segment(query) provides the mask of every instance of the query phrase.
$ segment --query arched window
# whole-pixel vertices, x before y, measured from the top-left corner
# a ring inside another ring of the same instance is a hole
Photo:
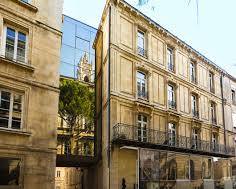
[[[89,79],[87,75],[84,77],[84,81],[86,82],[89,82]]]

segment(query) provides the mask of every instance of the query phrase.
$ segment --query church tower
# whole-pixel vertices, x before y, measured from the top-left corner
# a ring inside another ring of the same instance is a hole
[[[88,56],[86,52],[82,58],[81,56],[80,62],[78,64],[78,71],[77,76],[80,81],[88,82],[92,82],[92,64],[90,64],[88,60]]]

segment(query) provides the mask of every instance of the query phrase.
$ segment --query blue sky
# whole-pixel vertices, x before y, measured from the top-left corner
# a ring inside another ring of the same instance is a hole
[[[192,0],[188,6],[188,0],[149,0],[149,4],[142,7],[137,6],[137,0],[126,0],[131,4],[137,8],[174,34],[200,52],[235,77],[236,77],[236,10],[235,12],[236,4],[236,0],[199,0],[198,22],[197,19],[197,15],[196,0]],[[99,23],[103,9],[106,0],[64,0],[64,14],[84,22],[97,28]]]

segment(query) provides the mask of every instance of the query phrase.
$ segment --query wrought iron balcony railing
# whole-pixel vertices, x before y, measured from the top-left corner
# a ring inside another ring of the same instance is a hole
[[[168,63],[168,70],[172,72],[174,72],[174,64],[172,63]]]
[[[176,102],[172,100],[169,100],[168,103],[168,107],[171,109],[176,109]]]
[[[215,93],[215,88],[214,87],[210,87],[210,91],[211,93]]]
[[[138,55],[140,55],[146,58],[147,58],[147,51],[143,48],[138,46],[137,49]]]
[[[198,139],[198,140],[189,137],[178,135],[174,135],[171,133],[150,129],[144,129],[137,126],[128,125],[119,123],[113,127],[113,142],[120,142],[128,144],[128,145],[145,147],[158,148],[164,147],[164,149],[170,148],[168,150],[179,151],[188,151],[196,153],[197,152],[202,152],[202,154],[213,154],[216,156],[235,156],[235,148],[233,147],[226,146],[222,144],[216,144],[212,142]]]
[[[145,91],[137,91],[138,95],[138,98],[144,99],[148,99],[148,93]]]
[[[194,75],[191,75],[191,82],[196,84],[197,83],[196,78]]]
[[[214,117],[212,117],[212,124],[217,125],[217,119]]]
[[[193,117],[195,118],[199,118],[199,112],[198,111],[193,109],[192,112]]]

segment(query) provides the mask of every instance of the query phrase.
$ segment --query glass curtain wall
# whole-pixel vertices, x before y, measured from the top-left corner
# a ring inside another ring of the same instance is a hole
[[[64,16],[63,25],[62,31],[63,31],[62,45],[61,52],[61,59],[60,72],[61,76],[64,76],[72,78],[79,78],[80,61],[84,56],[86,54],[88,61],[92,66],[92,74],[91,78],[93,83],[94,79],[95,59],[95,50],[92,48],[93,44],[96,34],[97,30],[96,29],[81,22],[66,16]]]

